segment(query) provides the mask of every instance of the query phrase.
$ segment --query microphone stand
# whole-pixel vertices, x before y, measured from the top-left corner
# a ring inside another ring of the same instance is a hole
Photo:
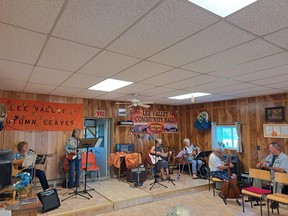
[[[169,178],[166,179],[169,181],[175,186],[175,183],[172,181],[176,181],[170,177],[170,153],[169,148],[171,150],[174,148],[167,146],[168,154],[168,173],[169,171],[168,175],[169,173]],[[162,147],[167,147],[163,145],[162,145]]]
[[[138,156],[137,165],[137,182],[134,183],[135,188],[136,187],[139,187],[143,185],[143,182],[140,182],[140,178],[139,177],[140,173],[139,166],[139,159],[140,161],[139,154],[139,141],[141,138],[139,134],[138,135],[134,134],[135,136],[136,138],[137,136],[137,152]]]

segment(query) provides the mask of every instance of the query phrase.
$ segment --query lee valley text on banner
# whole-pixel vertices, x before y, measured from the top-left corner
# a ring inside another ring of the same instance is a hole
[[[133,123],[134,123],[132,130],[135,133],[146,133],[144,132],[153,133],[178,133],[176,112],[168,111],[161,111],[145,110],[137,109],[131,113]]]
[[[76,128],[83,129],[83,104],[68,104],[45,102],[29,100],[24,100],[6,99],[0,98],[0,103],[6,104],[7,117],[5,121],[5,130],[30,130],[53,131],[70,131]]]

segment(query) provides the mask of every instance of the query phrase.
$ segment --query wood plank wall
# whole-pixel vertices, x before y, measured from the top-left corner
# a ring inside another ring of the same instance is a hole
[[[264,107],[286,106],[286,123],[287,121],[288,94],[282,94],[225,101],[201,104],[193,104],[184,106],[154,105],[148,109],[166,111],[178,111],[178,134],[167,134],[155,135],[141,134],[140,139],[131,133],[131,127],[125,127],[117,126],[117,122],[121,120],[130,120],[130,114],[129,108],[127,109],[128,117],[118,117],[118,109],[126,107],[123,105],[117,105],[112,101],[97,100],[77,98],[44,95],[6,91],[0,91],[0,97],[5,98],[28,100],[35,100],[60,103],[82,103],[84,107],[83,117],[94,117],[95,110],[105,110],[107,118],[113,119],[113,140],[110,144],[111,152],[115,152],[117,143],[135,143],[136,151],[139,144],[139,150],[144,157],[153,144],[153,138],[161,137],[164,144],[174,148],[177,152],[183,148],[181,141],[186,137],[190,138],[193,143],[199,146],[204,150],[211,150],[211,134],[210,129],[204,131],[200,131],[194,128],[194,123],[198,115],[202,111],[206,111],[209,113],[211,120],[220,123],[232,123],[237,121],[242,123],[243,153],[239,155],[242,171],[247,171],[251,166],[255,166],[256,162],[267,154],[267,145],[272,141],[276,141],[280,143],[284,152],[288,153],[288,146],[287,139],[272,139],[263,137],[263,131],[262,127],[265,122],[264,115]],[[64,160],[64,144],[71,134],[71,131],[60,131],[56,132],[52,131],[8,131],[4,130],[0,132],[0,149],[11,149],[15,152],[18,141],[26,140],[29,144],[30,148],[35,149],[37,153],[56,153],[54,157],[49,159],[46,174],[49,179],[60,179],[62,175],[59,164]],[[260,151],[255,150],[258,144],[260,147]],[[232,151],[228,153],[238,154]]]

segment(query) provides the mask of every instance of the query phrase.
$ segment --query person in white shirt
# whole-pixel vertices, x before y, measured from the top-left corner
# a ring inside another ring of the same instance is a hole
[[[227,169],[228,171],[228,166],[227,162],[224,162],[220,159],[222,158],[223,150],[221,147],[216,147],[210,155],[209,157],[209,161],[210,175],[213,177],[218,178],[222,180],[228,180],[228,174]],[[237,177],[236,174],[232,174],[231,177],[231,178],[235,178]],[[231,162],[230,164],[230,168],[233,168],[234,166]]]
[[[193,179],[198,179],[197,172],[200,172],[201,167],[203,163],[201,160],[196,160],[197,151],[199,154],[200,149],[192,144],[191,144],[189,139],[187,138],[186,137],[183,141],[183,143],[185,146],[183,150],[184,154],[184,160],[188,162],[191,162],[192,166]]]

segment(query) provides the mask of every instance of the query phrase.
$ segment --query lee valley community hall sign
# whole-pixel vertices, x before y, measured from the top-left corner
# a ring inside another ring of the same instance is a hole
[[[153,133],[178,133],[177,120],[176,112],[170,111],[161,111],[145,110],[137,109],[131,113],[132,120],[134,124],[132,130],[135,133],[146,133],[144,132]]]
[[[68,104],[45,102],[29,100],[22,100],[6,99],[0,98],[0,103],[4,103],[6,106],[7,117],[5,121],[5,130],[24,130],[59,131],[71,131],[75,128],[83,129],[83,104]]]

